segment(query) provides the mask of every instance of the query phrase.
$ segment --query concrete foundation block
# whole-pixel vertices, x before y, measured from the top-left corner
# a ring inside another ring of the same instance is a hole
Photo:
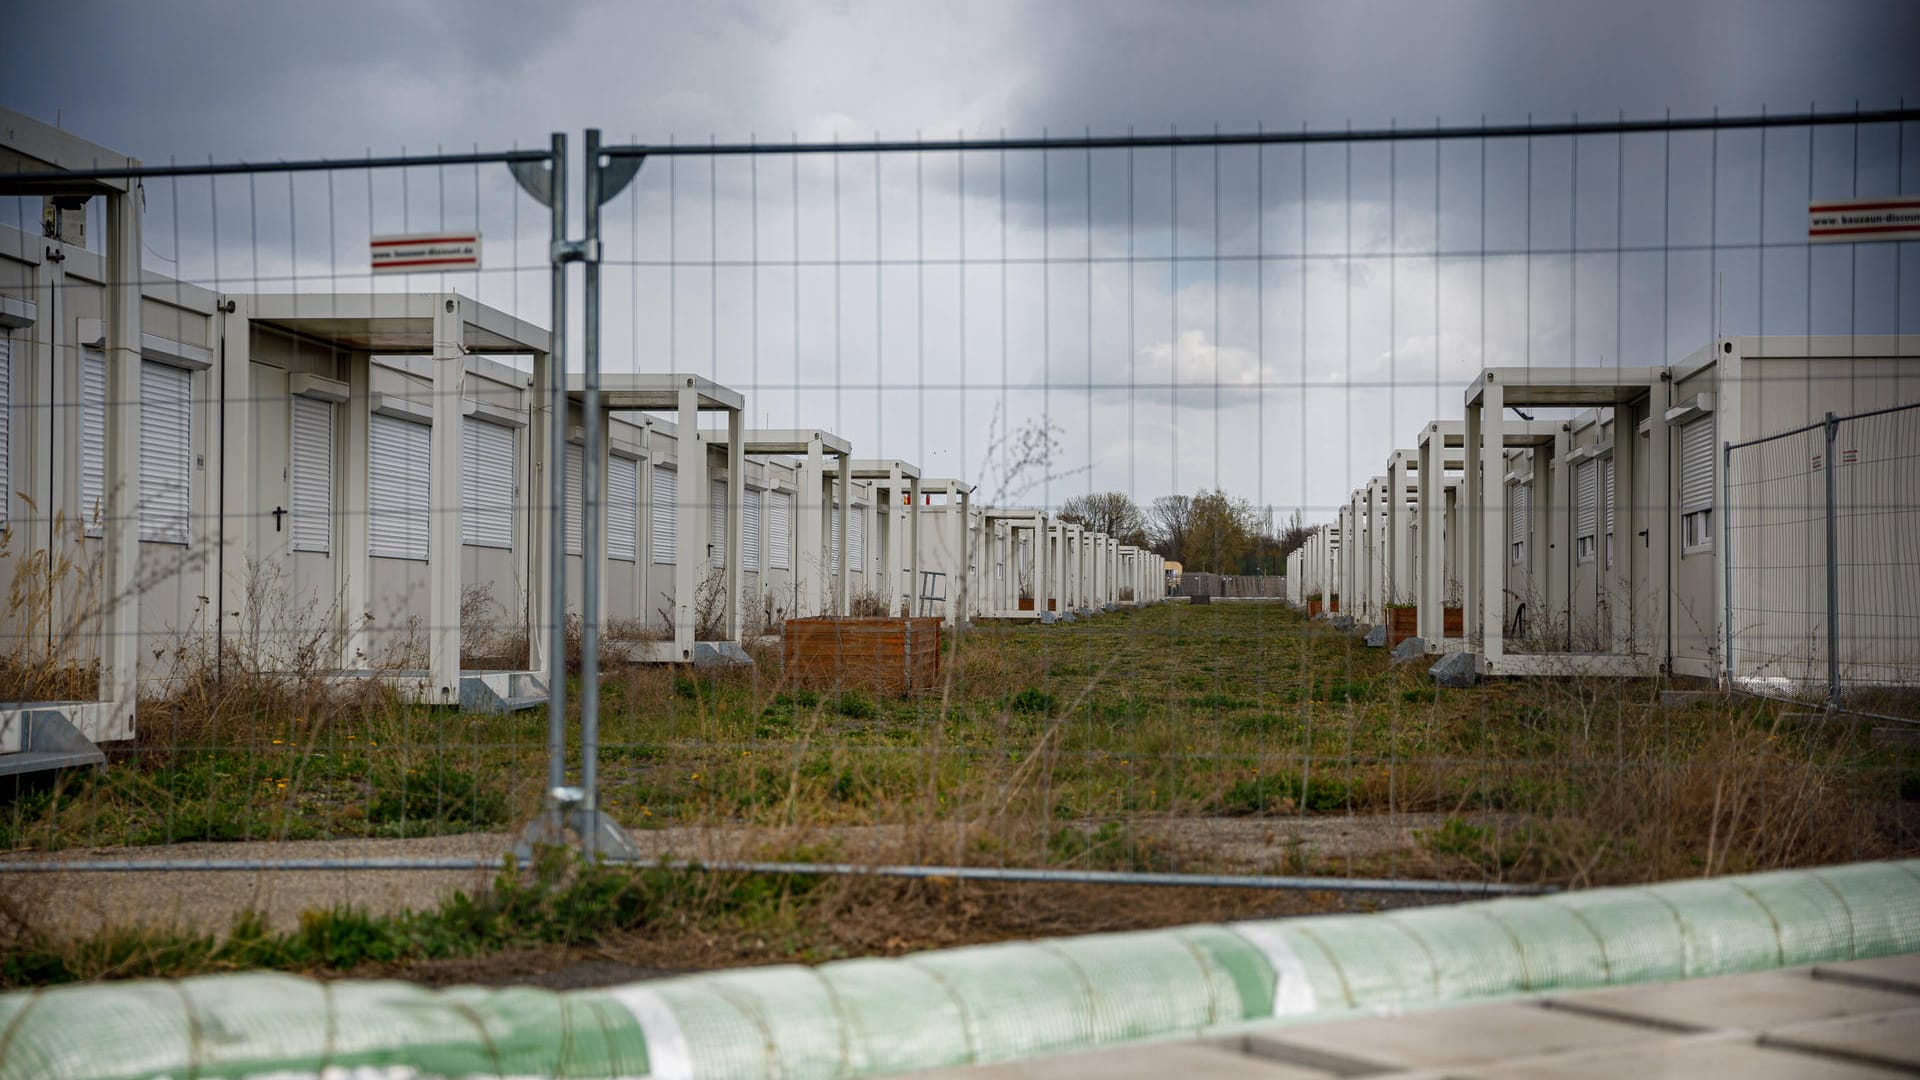
[[[1374,626],[1365,634],[1364,643],[1369,648],[1381,648],[1385,647],[1387,636],[1387,627],[1383,624]]]
[[[1039,620],[1042,625],[1050,625],[1060,621],[1059,613],[1050,610],[1041,612]]]
[[[1329,625],[1338,630],[1353,630],[1356,624],[1352,616],[1341,614],[1335,614],[1329,617]]]
[[[734,642],[695,642],[693,652],[693,664],[696,669],[750,667],[754,663],[741,646]]]
[[[1427,655],[1425,639],[1416,636],[1404,639],[1395,647],[1390,655],[1390,662],[1397,664],[1412,662],[1424,659]]]
[[[1430,674],[1438,686],[1446,688],[1469,688],[1479,685],[1483,680],[1482,670],[1483,660],[1478,654],[1464,653],[1448,653],[1430,668]]]

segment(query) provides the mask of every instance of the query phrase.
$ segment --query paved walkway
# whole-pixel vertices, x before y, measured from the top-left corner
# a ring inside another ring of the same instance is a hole
[[[922,1074],[954,1080],[1061,1080],[1068,1077],[1318,1080],[1334,1077],[1457,1078],[1627,1077],[1644,1080],[1656,1077],[1773,1078],[1875,1078],[1920,1075],[1920,953],[1903,956],[1773,972],[1549,995],[1533,999],[1316,1022],[1270,1024],[1230,1037],[1148,1045],[1026,1062]]]

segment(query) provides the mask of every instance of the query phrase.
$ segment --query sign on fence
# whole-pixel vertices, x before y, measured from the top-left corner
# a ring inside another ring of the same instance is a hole
[[[374,236],[370,242],[370,262],[374,273],[478,269],[479,263],[480,235],[476,232],[469,233]]]
[[[1881,198],[1815,202],[1810,204],[1809,237],[1810,242],[1852,242],[1920,239],[1920,196],[1898,196]]]

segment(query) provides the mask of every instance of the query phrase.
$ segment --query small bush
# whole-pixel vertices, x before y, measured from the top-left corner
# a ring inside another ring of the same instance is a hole
[[[1280,773],[1239,782],[1228,791],[1221,801],[1222,810],[1229,813],[1256,814],[1305,810],[1322,812],[1343,809],[1352,801],[1352,784],[1337,777],[1313,776],[1305,778],[1294,773]]]
[[[391,764],[375,770],[374,790],[366,808],[369,823],[416,835],[428,830],[456,826],[487,827],[504,824],[509,816],[504,794],[482,785],[472,774],[437,761],[409,768]]]
[[[1014,712],[1033,715],[1051,715],[1057,709],[1057,701],[1054,695],[1029,686],[1007,700],[1007,707]]]
[[[840,715],[853,719],[872,719],[877,717],[880,711],[873,699],[861,690],[848,690],[838,695],[835,704],[835,709]]]

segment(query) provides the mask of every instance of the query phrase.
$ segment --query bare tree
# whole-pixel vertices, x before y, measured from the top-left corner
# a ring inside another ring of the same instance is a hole
[[[1156,498],[1151,505],[1149,526],[1154,550],[1165,558],[1178,562],[1184,562],[1192,516],[1192,499],[1183,495],[1169,495]]]
[[[1117,539],[1123,544],[1147,547],[1146,517],[1139,506],[1124,492],[1110,491],[1071,497],[1063,504],[1058,516],[1065,521],[1080,524],[1092,531],[1100,532]]]

